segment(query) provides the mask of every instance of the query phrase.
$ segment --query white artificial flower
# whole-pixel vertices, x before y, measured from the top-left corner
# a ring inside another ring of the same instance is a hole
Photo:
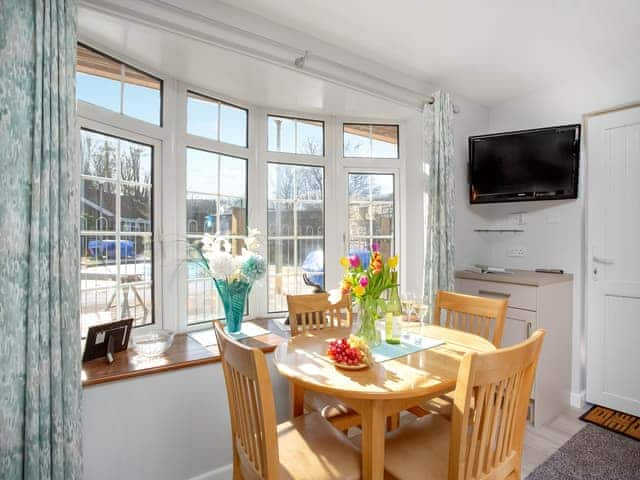
[[[231,276],[236,269],[236,265],[232,256],[230,253],[218,251],[218,252],[205,253],[205,257],[208,261],[210,270],[214,276],[218,278]]]
[[[342,298],[342,293],[340,289],[332,289],[328,291],[329,295],[328,299],[331,304],[337,304]]]

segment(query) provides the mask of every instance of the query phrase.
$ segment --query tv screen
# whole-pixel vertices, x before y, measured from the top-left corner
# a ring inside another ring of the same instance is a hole
[[[470,203],[485,203],[560,199],[577,198],[580,136],[580,124],[469,137],[470,171]]]

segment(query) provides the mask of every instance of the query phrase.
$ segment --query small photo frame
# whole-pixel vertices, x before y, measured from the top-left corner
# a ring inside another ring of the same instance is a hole
[[[84,362],[99,358],[106,357],[110,364],[113,362],[113,354],[127,349],[134,318],[129,318],[118,321],[97,325],[91,326],[88,330],[82,361]]]

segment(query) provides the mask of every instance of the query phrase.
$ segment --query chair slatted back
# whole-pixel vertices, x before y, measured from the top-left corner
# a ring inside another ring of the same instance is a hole
[[[487,339],[499,348],[501,345],[508,303],[506,299],[497,299],[473,296],[444,291],[438,291],[436,298],[433,319],[433,324],[473,333]]]
[[[515,478],[520,478],[522,447],[530,396],[534,380],[537,363],[545,334],[544,330],[537,330],[527,341],[515,346],[488,353],[468,353],[462,360],[455,390],[449,465],[449,478],[455,480],[497,480],[504,479],[515,473]]]
[[[231,420],[232,440],[234,452],[234,461],[240,469],[245,480],[257,480],[279,478],[279,460],[275,406],[269,373],[264,353],[258,349],[245,346],[228,336],[220,322],[215,321],[214,327],[219,347],[221,352]]]
[[[333,304],[328,300],[329,296],[326,292],[317,294],[299,295],[288,295],[287,298],[291,335],[293,336],[310,330],[334,327],[351,327],[352,321],[351,299],[349,295],[344,295],[338,303]]]

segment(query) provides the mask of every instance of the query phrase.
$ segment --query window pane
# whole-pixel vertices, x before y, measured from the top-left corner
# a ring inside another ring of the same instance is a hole
[[[187,193],[187,233],[198,233],[202,234],[206,233],[213,234],[217,233],[217,196],[212,195],[196,194]]]
[[[297,120],[297,149],[296,153],[322,156],[324,147],[323,142],[323,123],[305,120]]]
[[[382,203],[374,203],[372,206],[372,219],[373,235],[376,236],[382,235],[387,236],[391,236],[393,233],[393,204],[391,203],[386,204]]]
[[[187,217],[186,227],[189,250],[192,243],[198,241],[203,233],[231,235],[232,251],[241,252],[243,242],[239,239],[233,239],[233,235],[246,235],[247,204],[246,200],[247,178],[247,160],[195,149],[187,148]],[[207,272],[195,264],[189,264],[187,275],[188,294],[187,299],[188,324],[196,324],[223,317],[224,313],[213,283]]]
[[[345,124],[343,138],[344,156],[349,157],[371,157],[370,130],[370,125]]]
[[[81,172],[83,175],[106,178],[115,178],[116,172],[116,160],[118,152],[118,140],[112,137],[106,136],[83,129],[81,137]]]
[[[220,106],[220,141],[223,142],[240,146],[245,147],[247,146],[247,111],[243,109],[222,103]]]
[[[187,148],[187,191],[194,193],[202,193],[215,194],[219,189],[218,183],[219,179],[219,155],[217,154],[197,149]]]
[[[343,124],[343,133],[344,157],[392,158],[399,158],[398,151],[399,128],[398,125],[349,124]]]
[[[293,201],[283,201],[273,200],[268,202],[269,215],[268,220],[268,235],[271,237],[292,237],[294,234],[294,205]]]
[[[349,176],[349,254],[365,253],[374,242],[380,245],[380,251],[386,255],[393,254],[395,213],[394,204],[394,174],[374,174],[352,173]]]
[[[222,304],[219,299],[213,280],[203,268],[193,263],[188,263],[187,286],[187,320],[189,325],[206,322],[224,317],[224,312]],[[199,239],[199,237],[188,238],[189,245]]]
[[[349,174],[349,201],[370,201],[370,186],[371,176],[366,174]]]
[[[312,293],[312,288],[305,285],[302,276],[305,272],[313,282],[324,285],[324,184],[322,167],[276,164],[271,163],[268,167],[269,186],[268,201],[268,268],[269,312],[286,311],[286,295],[291,294]]]
[[[268,151],[291,153],[296,153],[295,130],[295,120],[287,118],[268,116]]]
[[[133,316],[135,327],[153,323],[153,277],[152,273],[153,257],[152,174],[153,150],[150,146],[100,133],[81,130],[81,156],[83,164],[81,182],[81,328],[85,336],[88,326]],[[110,176],[111,180],[94,180],[95,176]],[[111,232],[97,235],[96,231]]]
[[[76,70],[77,98],[113,111],[157,125],[161,124],[161,101],[162,81],[143,72],[86,47],[78,44]]]
[[[187,100],[187,133],[217,140],[218,138],[218,114],[219,104],[216,102],[189,92]]]
[[[371,183],[371,190],[372,200],[377,201],[393,201],[394,181],[393,175],[370,175]]]
[[[120,111],[121,81],[110,79],[78,72],[76,76],[76,90],[78,99],[107,109],[119,113]]]
[[[363,205],[357,204],[353,204],[349,206],[349,224],[351,236],[356,237],[364,236],[368,237],[370,234],[370,206],[367,204]]]
[[[123,140],[119,140],[119,144],[120,168],[122,180],[139,184],[151,184],[151,164],[152,148],[149,146]]]
[[[398,125],[374,125],[372,128],[372,157],[377,158],[398,158]]]
[[[100,181],[81,179],[81,228],[85,231],[94,231],[115,232],[116,224],[116,182]]]
[[[268,151],[321,156],[324,154],[324,126],[323,122],[310,120],[288,118],[268,115]]]
[[[151,228],[152,208],[151,189],[147,186],[122,184],[121,189],[120,201],[121,215],[121,232],[150,232]]]

